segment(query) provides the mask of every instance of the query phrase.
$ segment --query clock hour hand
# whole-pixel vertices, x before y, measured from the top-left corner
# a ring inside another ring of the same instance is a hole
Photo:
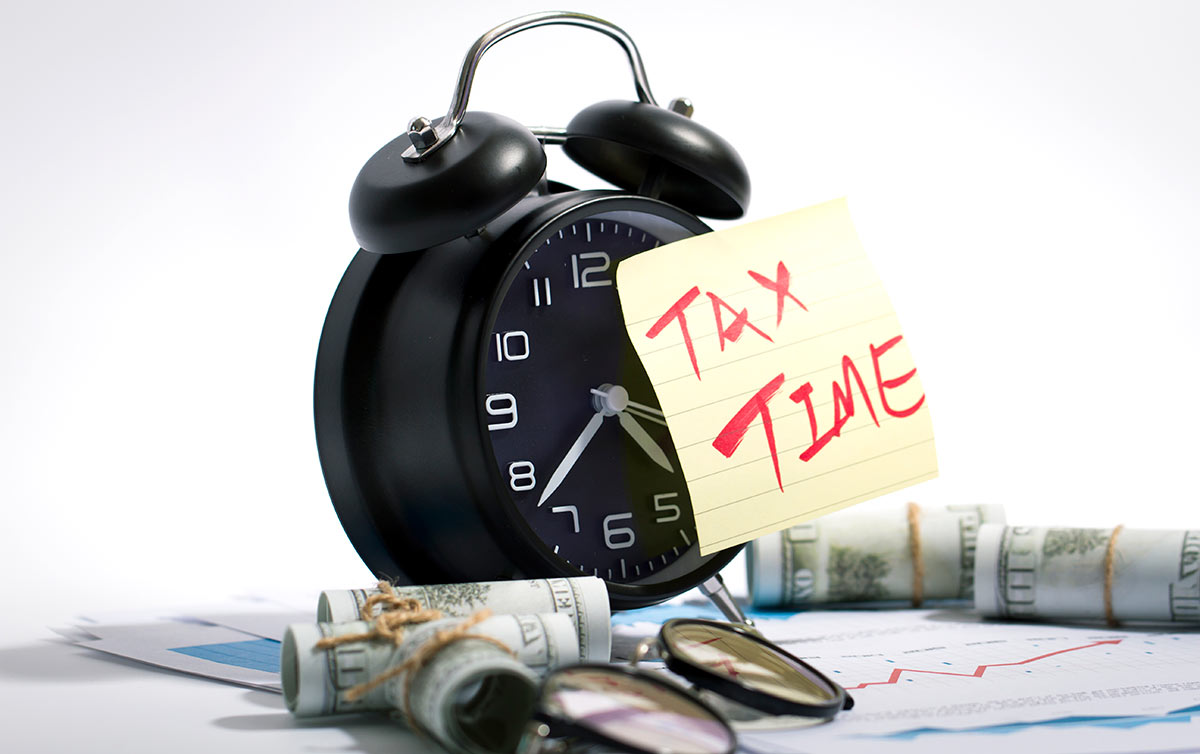
[[[597,412],[591,419],[567,452],[547,483],[536,506],[540,507],[553,493],[560,485],[581,455],[602,424],[604,417],[604,412]]]
[[[631,414],[623,411],[617,414],[620,425],[630,436],[647,454],[653,461],[670,472],[674,473],[674,469],[662,449],[644,429]]]

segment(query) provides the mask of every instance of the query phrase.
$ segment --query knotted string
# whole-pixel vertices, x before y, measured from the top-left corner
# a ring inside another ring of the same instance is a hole
[[[399,597],[390,582],[380,581],[378,585],[379,593],[367,598],[360,611],[360,618],[372,624],[368,632],[321,638],[315,645],[316,649],[324,650],[344,644],[371,641],[388,641],[399,647],[403,643],[404,627],[443,618],[441,610],[423,608],[418,599]],[[379,686],[407,672],[404,693],[404,715],[409,728],[421,730],[411,714],[410,694],[412,682],[418,671],[440,651],[449,644],[466,639],[476,639],[493,644],[515,657],[515,652],[504,643],[492,637],[469,633],[470,629],[493,615],[490,609],[482,609],[455,626],[436,631],[433,636],[416,649],[406,660],[347,690],[344,698],[355,702]],[[372,616],[376,605],[380,606],[379,616]]]
[[[1117,539],[1124,528],[1122,524],[1115,527],[1112,532],[1107,545],[1104,561],[1104,607],[1106,623],[1111,627],[1116,627],[1119,623],[1114,614],[1112,595],[1115,566],[1115,554]]]
[[[907,508],[907,514],[910,552],[913,564],[913,586],[912,607],[919,608],[923,603],[923,591],[924,569],[922,545],[919,522],[920,506],[913,502],[909,502]]]
[[[369,632],[321,638],[314,647],[322,650],[344,644],[376,640],[388,640],[398,646],[402,644],[405,625],[423,623],[442,618],[443,614],[440,610],[424,609],[417,599],[399,597],[390,583],[382,581],[377,585],[381,592],[368,598],[360,610],[360,619],[372,624]],[[382,605],[379,616],[372,616],[375,605]]]

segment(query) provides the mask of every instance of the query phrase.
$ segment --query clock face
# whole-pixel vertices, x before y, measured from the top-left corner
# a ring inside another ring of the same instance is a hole
[[[699,562],[692,508],[677,457],[654,391],[626,335],[615,285],[616,264],[627,257],[693,233],[655,214],[624,211],[565,218],[531,246],[500,302],[490,336],[483,375],[483,415],[500,480],[517,519],[523,522],[564,572],[594,574],[614,584],[654,584],[684,575]]]

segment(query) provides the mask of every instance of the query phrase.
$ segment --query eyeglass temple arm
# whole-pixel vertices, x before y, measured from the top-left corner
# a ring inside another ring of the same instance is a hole
[[[714,604],[730,622],[737,623],[755,631],[754,622],[744,614],[740,607],[734,600],[719,573],[717,573],[702,583],[699,587],[700,591],[711,600]]]

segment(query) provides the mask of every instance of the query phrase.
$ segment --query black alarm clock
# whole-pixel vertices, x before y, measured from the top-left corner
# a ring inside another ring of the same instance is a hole
[[[367,161],[351,190],[351,224],[360,245],[333,297],[320,339],[315,378],[315,424],[321,464],[335,509],[353,545],[374,574],[403,583],[438,583],[589,574],[605,579],[615,609],[651,605],[711,579],[740,548],[700,557],[688,491],[657,398],[625,332],[615,286],[615,268],[624,258],[710,229],[697,216],[726,219],[742,216],[749,197],[749,180],[740,157],[726,141],[690,119],[691,106],[680,99],[660,108],[651,94],[637,49],[623,30],[592,16],[554,11],[516,19],[482,36],[467,54],[449,114],[432,122],[421,118]],[[465,109],[478,59],[493,43],[517,32],[548,24],[570,24],[602,32],[622,45],[633,69],[638,102],[607,101],[586,108],[563,130],[529,129],[502,116]],[[579,191],[546,178],[545,144],[561,145],[568,156],[619,189]]]

